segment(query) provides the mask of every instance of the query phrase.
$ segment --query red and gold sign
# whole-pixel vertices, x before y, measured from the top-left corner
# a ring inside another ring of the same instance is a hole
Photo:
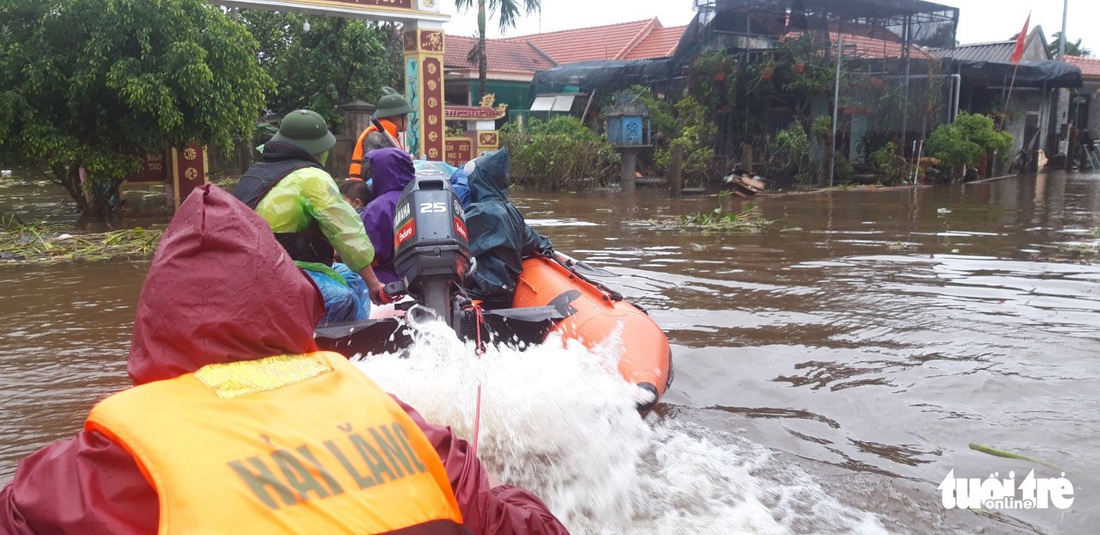
[[[418,50],[417,43],[417,35],[415,31],[405,32],[402,36],[403,50],[407,52],[414,52]]]
[[[182,148],[173,148],[172,153],[172,178],[174,187],[175,201],[176,208],[197,188],[208,182],[208,166],[206,150],[197,143],[191,143]]]
[[[333,3],[344,4],[349,4],[361,6],[380,7],[385,7],[403,9],[412,9],[412,0],[328,0]]]
[[[138,173],[126,178],[127,183],[162,183],[168,180],[169,176],[165,153],[146,155],[143,161],[143,169]]]
[[[499,145],[499,140],[498,133],[494,131],[494,132],[480,132],[478,138],[479,147],[483,149],[488,148],[497,148]]]
[[[420,37],[420,46],[423,51],[430,52],[444,52],[444,35],[442,31],[434,30],[430,31],[422,31]]]
[[[452,166],[458,167],[473,159],[473,140],[466,138],[448,138],[446,141],[445,161]]]
[[[430,57],[423,60],[422,100],[424,108],[423,117],[443,117],[443,110],[442,59],[437,57]],[[425,132],[424,141],[424,152],[430,160],[438,161],[444,157],[444,143],[442,125],[438,120],[434,122],[430,120],[421,125]]]

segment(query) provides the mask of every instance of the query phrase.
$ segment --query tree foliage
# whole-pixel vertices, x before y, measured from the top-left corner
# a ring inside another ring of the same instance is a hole
[[[991,152],[997,152],[1004,155],[1012,148],[1013,135],[995,130],[993,119],[984,115],[961,112],[954,123],[940,125],[931,134],[927,147],[930,155],[940,159],[942,163],[950,169],[958,169],[963,166],[972,167],[979,163],[985,155]]]
[[[296,109],[311,109],[322,115],[332,126],[339,123],[338,106],[355,99],[376,102],[382,86],[402,87],[404,79],[401,44],[396,30],[391,23],[369,22],[352,19],[309,16],[303,14],[252,10],[240,10],[240,19],[259,43],[259,64],[278,84],[277,93],[267,99],[267,110],[280,117]],[[308,32],[303,26],[308,21]]]
[[[1091,57],[1091,50],[1087,49],[1082,46],[1082,38],[1075,41],[1069,41],[1067,38],[1066,43],[1065,51],[1068,56]],[[1048,52],[1051,57],[1057,58],[1060,52],[1061,44],[1063,37],[1061,32],[1056,32],[1052,37],[1048,45]]]
[[[84,212],[106,212],[116,208],[120,181],[140,169],[142,156],[194,141],[228,150],[235,136],[249,135],[272,82],[256,62],[257,43],[247,31],[218,8],[202,0],[0,0],[0,119],[0,159],[48,168]]]

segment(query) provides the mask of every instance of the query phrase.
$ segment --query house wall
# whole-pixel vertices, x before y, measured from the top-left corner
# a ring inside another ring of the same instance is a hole
[[[523,82],[495,81],[491,80],[487,84],[487,91],[496,97],[494,106],[504,103],[508,103],[508,110],[528,110],[533,99],[531,93],[531,82]],[[471,102],[475,105],[480,102],[482,97],[478,83],[474,80],[471,84]]]

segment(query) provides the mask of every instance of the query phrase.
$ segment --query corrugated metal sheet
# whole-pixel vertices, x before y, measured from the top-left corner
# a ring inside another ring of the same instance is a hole
[[[982,43],[958,46],[953,49],[929,49],[928,52],[931,56],[939,58],[951,58],[962,61],[975,61],[1005,63],[1010,63],[1016,46],[1015,40],[1000,42]]]

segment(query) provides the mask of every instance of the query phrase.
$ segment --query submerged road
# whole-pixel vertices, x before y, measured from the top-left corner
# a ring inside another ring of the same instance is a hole
[[[533,225],[563,251],[618,275],[605,281],[648,310],[668,334],[673,347],[676,381],[647,423],[653,431],[635,459],[615,469],[637,472],[620,482],[637,501],[628,515],[570,504],[568,493],[554,492],[547,502],[573,514],[575,532],[758,533],[1091,533],[1100,515],[1100,454],[1095,446],[1100,426],[1100,175],[1056,173],[965,185],[768,196],[751,201],[760,217],[773,222],[758,234],[678,225],[679,216],[714,210],[745,211],[750,201],[709,196],[672,201],[644,188],[633,195],[519,193],[516,200]],[[0,335],[0,484],[11,479],[18,460],[49,441],[73,435],[94,401],[127,386],[125,363],[134,308],[147,265],[141,261],[43,267],[0,264],[0,309],[6,324]],[[946,507],[941,485],[969,479],[1010,478],[1018,485],[1031,473],[1045,483],[1071,482],[1073,502],[1052,501],[1031,509],[998,506],[979,513]],[[2,211],[31,212],[60,199],[10,187]],[[997,456],[970,448],[971,443],[1008,451],[1058,467]],[[590,438],[613,444],[617,438],[593,425]],[[511,422],[520,434],[531,415]],[[552,440],[529,430],[531,442]]]

